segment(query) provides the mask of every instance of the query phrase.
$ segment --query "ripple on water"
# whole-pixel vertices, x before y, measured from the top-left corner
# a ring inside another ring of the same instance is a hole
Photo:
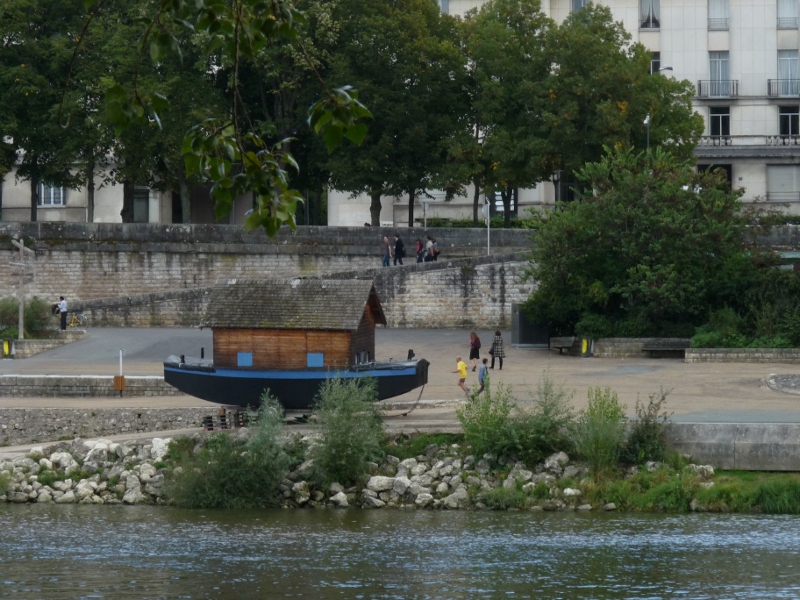
[[[0,597],[31,598],[226,598],[230,597],[393,598],[495,598],[502,595],[518,598],[800,598],[800,538],[797,518],[744,515],[649,515],[416,511],[193,511],[148,507],[20,506],[0,505]]]

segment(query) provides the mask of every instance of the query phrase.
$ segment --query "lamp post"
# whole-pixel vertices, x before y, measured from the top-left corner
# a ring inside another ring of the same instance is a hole
[[[649,138],[650,124],[651,118],[649,113],[648,113],[643,123],[646,127],[647,131],[646,144],[646,148],[649,153]]]

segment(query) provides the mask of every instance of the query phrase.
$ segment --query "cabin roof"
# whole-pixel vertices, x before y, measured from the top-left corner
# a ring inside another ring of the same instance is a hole
[[[370,305],[376,322],[385,325],[386,321],[380,302],[371,280],[277,279],[249,279],[237,278],[218,283],[212,288],[206,313],[202,326],[216,328],[275,329],[358,330],[366,306]]]

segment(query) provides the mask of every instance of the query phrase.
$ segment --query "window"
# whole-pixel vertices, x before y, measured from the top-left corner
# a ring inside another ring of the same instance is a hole
[[[47,184],[39,184],[38,191],[38,206],[62,206],[66,205],[66,197],[64,187],[58,187]]]
[[[729,53],[726,51],[709,52],[710,62],[710,85],[709,96],[731,96],[731,88],[729,64]]]
[[[779,106],[779,127],[781,136],[798,136],[800,133],[800,106]]]
[[[650,74],[656,74],[660,72],[661,67],[661,63],[660,52],[652,52],[651,55]]]
[[[718,137],[725,137],[730,136],[730,107],[710,107],[710,118],[709,127],[711,136]]]
[[[149,210],[150,192],[149,188],[140,188],[138,187],[134,189],[133,196],[133,223],[149,223]]]
[[[777,0],[777,27],[780,29],[798,29],[798,0]]]
[[[253,352],[237,352],[237,366],[242,367],[253,367]]]
[[[728,0],[708,0],[708,30],[728,30]]]
[[[640,28],[654,28],[656,29],[660,27],[660,0],[640,0]]]
[[[767,196],[769,201],[774,201],[783,202],[800,200],[800,167],[796,166],[780,166],[768,165],[767,170]]]
[[[585,7],[589,2],[589,0],[572,0],[572,12],[576,12]]]
[[[307,368],[320,368],[324,367],[324,353],[313,353],[309,352],[311,353],[307,353]]]
[[[445,14],[449,14],[449,0],[439,0],[439,4],[441,12]]]
[[[797,96],[800,91],[798,88],[798,50],[780,50],[778,53],[778,95],[783,96]]]

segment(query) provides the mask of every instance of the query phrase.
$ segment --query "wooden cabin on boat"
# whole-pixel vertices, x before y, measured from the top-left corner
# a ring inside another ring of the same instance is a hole
[[[263,370],[314,370],[341,369],[375,360],[375,325],[386,325],[386,320],[372,280],[274,279],[231,279],[212,288],[203,326],[213,330],[213,358],[215,367]]]

